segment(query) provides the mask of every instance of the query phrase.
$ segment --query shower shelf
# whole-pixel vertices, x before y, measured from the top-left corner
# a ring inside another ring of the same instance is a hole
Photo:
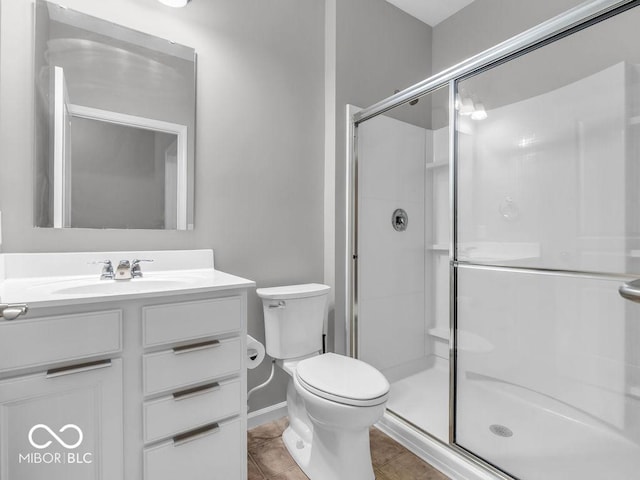
[[[449,248],[449,245],[445,244],[433,244],[427,246],[427,250],[430,251],[443,251],[448,252]]]
[[[457,349],[465,351],[479,353],[487,353],[493,351],[494,347],[488,340],[476,333],[459,329],[457,331]],[[439,341],[444,341],[449,342],[450,336],[450,329],[445,327],[435,327],[427,330],[428,334]]]
[[[443,160],[441,161],[426,163],[425,169],[430,170],[443,167],[450,165],[449,164],[448,160]]]
[[[448,341],[449,339],[450,334],[450,330],[446,328],[438,327],[434,328],[431,328],[427,330],[428,334],[439,339]]]
[[[636,116],[630,117],[628,121],[629,125],[640,125],[640,115],[638,116]]]

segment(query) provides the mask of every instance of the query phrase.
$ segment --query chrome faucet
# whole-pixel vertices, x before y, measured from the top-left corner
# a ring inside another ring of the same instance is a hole
[[[132,278],[131,269],[131,265],[129,260],[120,260],[115,272],[115,280],[128,280]]]
[[[131,264],[131,277],[134,278],[138,278],[143,277],[143,274],[140,265],[141,262],[152,262],[155,260],[147,259],[134,259]]]
[[[119,280],[128,280],[134,278],[141,278],[143,275],[140,265],[141,262],[153,262],[153,260],[139,259],[135,259],[131,262],[128,260],[120,260],[116,269],[114,270],[111,260],[89,262],[93,264],[103,264],[103,266],[100,278],[102,280],[108,279]]]

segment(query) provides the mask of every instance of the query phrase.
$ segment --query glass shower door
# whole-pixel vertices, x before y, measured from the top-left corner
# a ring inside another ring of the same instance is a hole
[[[455,443],[512,476],[520,479],[570,480],[633,479],[640,473],[640,305],[622,298],[617,289],[640,275],[640,50],[636,40],[640,9],[634,8],[564,38],[457,82],[457,141],[455,284],[456,288]]]

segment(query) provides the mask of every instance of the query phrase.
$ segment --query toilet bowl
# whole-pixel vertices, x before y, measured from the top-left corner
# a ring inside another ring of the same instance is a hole
[[[369,439],[369,428],[383,416],[389,391],[389,384],[382,374],[364,362],[332,353],[328,353],[299,363],[293,381],[295,390],[303,401],[308,415],[313,426],[308,458],[302,468],[311,479],[337,480],[344,479],[371,480],[375,478],[371,461]]]
[[[311,480],[374,480],[369,443],[369,429],[384,413],[390,387],[388,381],[378,370],[362,361],[333,353],[320,354],[329,287],[317,283],[293,286],[258,289],[257,293],[263,300],[267,352],[290,377],[287,389],[287,403],[289,426],[283,434],[284,444],[295,461]]]

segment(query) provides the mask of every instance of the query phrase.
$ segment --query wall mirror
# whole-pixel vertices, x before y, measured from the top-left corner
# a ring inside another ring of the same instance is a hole
[[[194,204],[195,122],[195,51],[191,48],[137,31],[43,0],[36,0],[34,52],[35,82],[35,225],[39,227],[74,228],[192,229]]]

